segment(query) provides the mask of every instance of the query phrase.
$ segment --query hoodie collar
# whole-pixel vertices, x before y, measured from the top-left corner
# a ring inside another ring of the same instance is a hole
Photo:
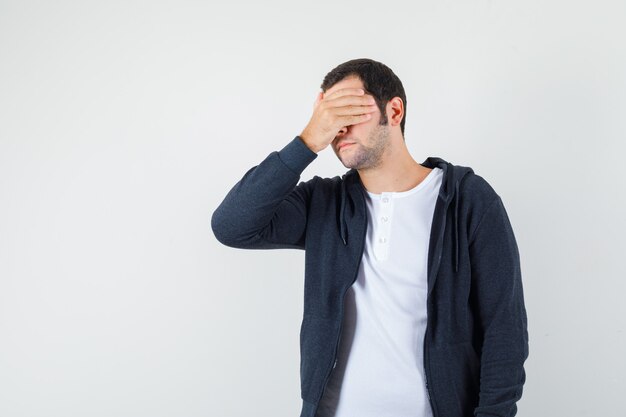
[[[443,172],[442,183],[437,197],[442,199],[444,203],[444,208],[443,212],[445,216],[451,204],[454,206],[454,271],[458,272],[459,256],[459,223],[458,219],[459,201],[459,191],[461,183],[468,173],[473,173],[472,168],[458,165],[454,165],[439,157],[428,157],[421,165],[428,168],[441,168]],[[357,186],[364,195],[365,189],[361,181],[357,169],[351,169],[342,176],[340,194],[340,205],[339,226],[341,238],[344,244],[347,245],[347,235],[348,231],[346,215],[346,208],[350,201],[354,204],[354,196],[352,191],[348,193],[348,189],[353,190],[352,185]],[[454,204],[450,203],[454,200]]]

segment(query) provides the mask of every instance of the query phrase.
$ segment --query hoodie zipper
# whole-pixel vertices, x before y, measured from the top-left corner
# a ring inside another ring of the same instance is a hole
[[[433,417],[437,417],[437,413],[435,412],[435,408],[431,393],[432,388],[429,388],[428,383],[428,379],[427,375],[430,371],[428,364],[429,363],[428,358],[428,348],[426,344],[426,341],[428,333],[428,325],[426,329],[426,334],[424,338],[424,352],[425,380],[426,390],[433,414]]]
[[[343,325],[344,303],[347,290],[353,285],[357,278],[363,254],[367,232],[367,215],[365,215],[363,239],[362,239],[359,260],[357,267],[350,285],[345,288],[342,294],[341,310],[340,319],[340,325],[338,335],[336,339],[333,356],[332,365],[327,372],[325,378],[322,390],[322,392],[319,397],[313,415],[315,416],[321,400],[325,391],[331,372],[335,368],[337,361],[336,357],[340,339],[341,339]]]
[[[433,398],[431,398],[435,395],[430,393],[433,391],[432,386],[429,389],[428,382],[428,375],[430,372],[430,364],[428,356],[428,347],[426,343],[429,329],[428,319],[425,333],[423,346],[424,356],[424,363],[425,383],[429,400],[433,413],[433,417],[437,417],[438,416]],[[440,231],[438,242],[441,242],[438,249],[437,262],[435,270],[438,271],[440,267],[440,261],[442,256],[443,240],[445,230],[448,207],[447,200],[444,209],[443,220]],[[429,309],[430,304],[429,300],[428,289],[427,291],[427,314],[429,317],[431,313]]]

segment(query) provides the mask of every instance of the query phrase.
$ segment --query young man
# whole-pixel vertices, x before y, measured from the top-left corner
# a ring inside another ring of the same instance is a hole
[[[386,65],[368,59],[355,59],[337,66],[325,78],[315,102],[313,115],[305,129],[282,149],[271,153],[258,165],[249,169],[212,214],[211,225],[217,240],[230,247],[249,249],[305,249],[304,311],[300,335],[302,417],[514,417],[526,377],[523,365],[528,356],[528,336],[518,248],[502,199],[485,180],[468,167],[453,164],[434,156],[418,164],[409,154],[404,139],[406,99],[401,81]],[[298,182],[303,171],[329,144],[348,171],[342,176]]]

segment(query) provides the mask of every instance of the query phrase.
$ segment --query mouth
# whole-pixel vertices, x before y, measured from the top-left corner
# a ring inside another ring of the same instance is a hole
[[[339,146],[339,150],[341,150],[354,144],[355,143],[344,143]]]

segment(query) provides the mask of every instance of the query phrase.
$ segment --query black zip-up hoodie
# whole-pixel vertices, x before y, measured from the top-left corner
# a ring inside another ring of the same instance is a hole
[[[443,171],[443,177],[435,207],[428,252],[427,328],[424,339],[424,362],[427,390],[434,417],[513,417],[517,411],[516,403],[521,397],[526,376],[523,364],[529,355],[527,325],[518,248],[509,219],[501,198],[487,182],[470,168],[452,164],[438,157],[428,157],[421,165],[429,168],[440,167]],[[300,332],[301,417],[314,417],[329,376],[334,366],[342,324],[344,294],[356,279],[364,248],[367,225],[365,190],[356,169],[348,170],[342,177],[324,178],[317,176],[308,181],[298,182],[303,171],[318,156],[297,136],[281,150],[272,152],[259,164],[249,169],[228,193],[211,217],[211,227],[218,241],[230,247],[245,249],[305,249],[304,311]]]

